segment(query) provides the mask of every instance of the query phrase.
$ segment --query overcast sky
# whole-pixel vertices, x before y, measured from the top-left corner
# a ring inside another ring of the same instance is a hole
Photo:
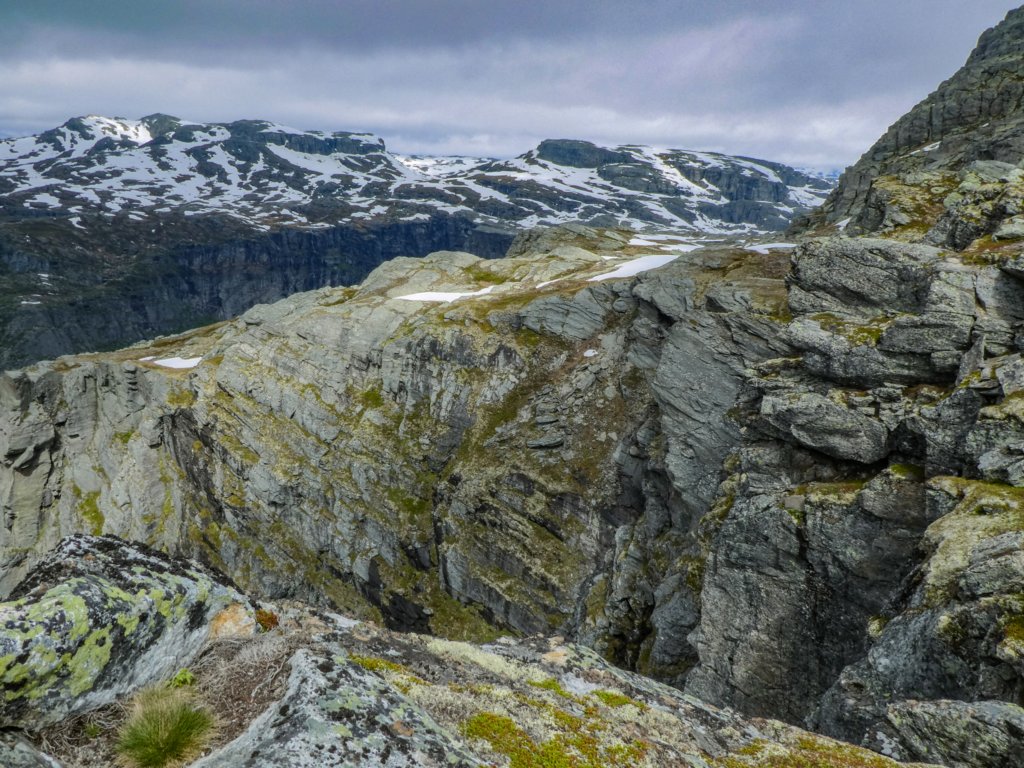
[[[370,131],[384,138],[391,150],[412,153],[510,156],[522,153],[544,138],[581,138],[603,143],[638,143],[745,154],[807,167],[842,167],[854,161],[891,123],[962,65],[981,32],[999,21],[1018,0],[334,0],[0,0],[0,136],[25,135],[55,126],[72,116],[90,113],[134,118],[159,111],[202,122],[262,117],[306,129]]]

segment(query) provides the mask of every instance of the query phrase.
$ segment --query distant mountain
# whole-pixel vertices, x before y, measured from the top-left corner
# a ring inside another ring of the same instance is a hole
[[[831,184],[775,163],[715,154],[630,146],[608,148],[581,141],[546,141],[515,160],[409,157],[389,153],[381,139],[367,134],[300,131],[265,121],[244,120],[226,124],[196,124],[164,114],[133,120],[92,116],[76,118],[36,136],[0,141],[0,369],[74,351],[103,349],[237,315],[251,306],[321,286],[357,283],[380,263],[396,256],[421,256],[437,250],[460,250],[491,258],[503,255],[517,233],[530,227],[580,221],[605,226],[690,233],[751,234],[784,228],[792,218],[823,200]]]
[[[607,226],[662,227],[713,233],[765,231],[783,229],[794,215],[819,205],[831,188],[827,181],[776,163],[711,153],[656,149],[635,145],[608,148],[581,141],[549,140],[514,160],[449,157],[407,157],[388,153],[382,140],[368,134],[301,131],[264,121],[244,120],[226,124],[194,124],[161,114],[137,120],[91,116],[76,118],[38,136],[0,141],[0,206],[6,215],[30,214],[66,216],[77,227],[88,227],[92,218],[126,215],[134,220],[175,211],[191,216],[213,213],[230,216],[257,229],[329,227],[359,219],[415,220],[437,214],[467,216],[484,223],[529,226],[579,221]]]

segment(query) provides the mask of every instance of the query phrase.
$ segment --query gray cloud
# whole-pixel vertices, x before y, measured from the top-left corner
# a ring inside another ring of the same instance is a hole
[[[893,121],[963,63],[978,35],[1015,5],[1007,0],[918,0],[823,3],[817,0],[702,2],[580,0],[499,2],[495,0],[305,0],[296,4],[269,0],[181,0],[177,3],[33,0],[5,10],[0,35],[0,134],[15,135],[49,128],[76,114],[95,113],[137,117],[157,110],[207,122],[260,116],[302,128],[374,131],[399,151],[504,155],[518,154],[546,137],[579,137],[607,143],[644,143],[742,153],[818,168],[850,164]]]

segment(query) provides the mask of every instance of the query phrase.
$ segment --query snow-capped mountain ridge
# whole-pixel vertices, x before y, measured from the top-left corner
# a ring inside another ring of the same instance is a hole
[[[437,215],[470,217],[481,222],[522,227],[579,221],[644,229],[672,227],[685,231],[723,233],[781,230],[794,215],[817,205],[831,189],[826,182],[778,164],[711,153],[628,145],[610,148],[568,139],[549,141],[515,159],[403,156],[388,152],[382,139],[366,133],[305,131],[258,119],[222,124],[201,124],[159,114],[133,120],[92,115],[73,119],[37,136],[0,141],[0,205],[8,215],[46,215],[78,219],[82,227],[121,215],[137,220],[169,212],[225,215],[261,230],[287,226],[306,228],[330,227],[352,220],[380,219],[413,221]]]

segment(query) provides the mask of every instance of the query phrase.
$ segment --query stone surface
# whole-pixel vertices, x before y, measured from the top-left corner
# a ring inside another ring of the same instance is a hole
[[[1015,768],[1024,765],[1024,708],[1001,701],[982,701],[971,703],[956,701],[932,701],[926,702],[908,701],[890,705],[887,718],[911,753],[918,759],[953,766],[964,763],[963,755],[971,754],[971,764],[989,766],[1000,765]]]
[[[28,742],[17,733],[0,733],[0,764],[7,768],[61,768],[60,764],[48,756],[38,751]]]
[[[5,693],[0,709],[0,726],[37,728],[108,703],[147,684],[165,679],[187,664],[210,636],[246,635],[256,631],[248,600],[197,566],[110,538],[79,535],[68,539],[36,565],[31,575],[14,589],[10,601],[0,604],[0,683]],[[225,615],[241,611],[244,619],[224,622]]]
[[[310,636],[289,614],[284,631],[303,647],[291,658],[288,688],[244,733],[195,764],[197,768],[274,765],[289,768],[344,765],[401,766],[526,764],[539,759],[551,764],[620,768],[675,765],[733,768],[777,765],[779,760],[820,762],[842,757],[844,765],[883,768],[899,764],[860,749],[806,733],[770,720],[749,720],[708,705],[641,676],[618,669],[592,652],[558,638],[501,639],[481,646],[413,635],[400,635],[335,617],[325,617],[320,633]]]

